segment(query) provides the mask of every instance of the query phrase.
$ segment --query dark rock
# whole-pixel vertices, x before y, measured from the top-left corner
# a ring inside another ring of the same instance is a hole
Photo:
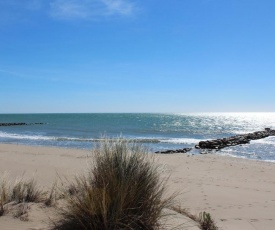
[[[180,153],[186,153],[192,150],[192,148],[184,148],[182,149],[172,150],[158,151],[154,153],[157,153],[165,154]]]
[[[41,125],[45,123],[26,123],[20,122],[22,123],[0,123],[0,126],[16,126],[31,125]]]
[[[251,140],[255,140],[264,138],[270,136],[274,136],[275,134],[275,130],[271,130],[270,128],[266,128],[265,131],[257,131],[257,132],[240,135],[238,135],[226,138],[213,140],[201,141],[200,141],[198,145],[195,146],[195,148],[206,149],[221,149],[226,147],[233,146],[250,143]]]
[[[237,135],[226,138],[219,139],[213,140],[200,141],[195,147],[197,149],[202,149],[209,150],[213,149],[214,150],[218,150],[227,147],[245,144],[249,144],[251,140],[255,140],[264,138],[270,136],[275,136],[275,130],[273,130],[269,128],[265,128],[265,130],[263,131],[259,131],[252,133]],[[158,153],[167,154],[178,153],[184,153],[188,152],[192,150],[192,148],[184,148],[182,149],[173,150],[159,151],[155,152]],[[200,154],[206,154],[209,152],[207,151],[201,151]],[[0,125],[1,127],[1,122]]]

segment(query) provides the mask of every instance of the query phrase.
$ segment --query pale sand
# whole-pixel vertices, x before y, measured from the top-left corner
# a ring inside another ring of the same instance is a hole
[[[198,214],[203,211],[209,212],[215,220],[219,228],[225,230],[252,230],[256,229],[261,230],[275,230],[275,164],[273,163],[255,161],[214,155],[205,155],[189,156],[185,154],[174,154],[170,155],[157,155],[158,161],[162,166],[161,176],[166,177],[170,175],[168,182],[169,192],[180,192],[177,199],[177,204],[183,208],[187,208],[192,214]],[[24,178],[28,178],[34,175],[39,183],[46,189],[50,187],[58,175],[62,177],[72,178],[75,174],[84,172],[87,170],[91,156],[91,151],[42,147],[35,147],[4,144],[0,144],[0,173],[8,172],[11,178],[15,178],[24,174]],[[0,230],[23,229],[47,229],[47,222],[55,215],[52,208],[46,208],[39,204],[32,204],[29,213],[29,221],[23,222],[18,219],[14,219],[11,215],[0,217]],[[180,215],[176,215],[167,220],[168,230],[187,221]],[[191,221],[185,224],[193,227],[189,229],[196,229]],[[185,229],[183,226],[177,229]]]

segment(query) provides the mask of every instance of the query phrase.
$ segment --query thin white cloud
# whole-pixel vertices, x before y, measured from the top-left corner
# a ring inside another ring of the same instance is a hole
[[[131,3],[124,0],[101,0],[105,5],[106,6],[108,11],[110,14],[114,14],[129,15],[133,13],[134,9],[134,5]]]
[[[87,7],[86,6],[86,1],[72,0],[56,0],[50,3],[51,10],[51,15],[56,18],[64,19],[81,18],[86,18],[89,16],[89,12]]]
[[[134,11],[135,7],[133,3],[128,0],[53,0],[50,4],[51,16],[55,18],[62,19],[91,19],[108,16],[127,16],[131,15]]]
[[[48,15],[52,18],[56,20],[86,20],[99,19],[108,17],[119,16],[129,16],[133,15],[137,8],[134,2],[136,0],[0,0],[0,25],[5,24],[11,22],[17,22],[19,18],[22,22],[22,18],[26,20],[30,20],[35,14],[32,13],[38,12],[44,15]]]

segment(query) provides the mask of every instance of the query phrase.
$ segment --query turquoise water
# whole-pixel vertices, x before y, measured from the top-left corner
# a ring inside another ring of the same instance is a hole
[[[153,151],[169,149],[176,149],[186,147],[192,147],[200,141],[208,139],[213,139],[262,130],[267,127],[275,129],[275,113],[199,113],[195,114],[0,114],[0,123],[9,122],[21,122],[30,123],[43,122],[43,125],[18,126],[0,127],[0,143],[14,143],[31,145],[52,146],[72,148],[90,149],[105,136],[114,138],[123,137],[130,140],[134,140],[148,146]],[[248,145],[232,147],[224,149],[215,154],[229,155],[253,159],[275,161],[275,137],[269,137],[264,139],[253,141]],[[196,150],[190,153],[197,154]]]

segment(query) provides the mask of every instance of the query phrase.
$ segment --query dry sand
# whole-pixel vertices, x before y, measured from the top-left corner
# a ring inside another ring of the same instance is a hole
[[[177,204],[183,208],[187,208],[192,214],[198,214],[203,211],[209,212],[215,220],[219,229],[228,230],[275,230],[275,164],[273,163],[255,161],[214,155],[201,155],[191,156],[184,154],[173,154],[171,155],[157,155],[158,161],[162,166],[162,170],[161,174],[164,178],[170,175],[168,182],[169,192],[179,192],[177,199]],[[42,147],[36,147],[4,144],[0,144],[0,173],[8,172],[11,178],[13,179],[24,174],[24,178],[28,178],[34,175],[41,186],[48,189],[56,179],[57,175],[72,178],[75,174],[85,172],[88,168],[89,162],[91,159],[91,151]],[[55,214],[53,208],[46,208],[39,204],[30,204],[29,215],[29,221],[22,221],[18,219],[14,219],[10,213],[6,216],[0,217],[0,230],[25,229],[47,229],[49,218],[53,218]],[[194,227],[194,223],[179,215],[174,215],[166,222],[168,226],[167,230],[184,223],[176,229],[199,229]],[[191,226],[191,228],[184,228],[187,226]]]

